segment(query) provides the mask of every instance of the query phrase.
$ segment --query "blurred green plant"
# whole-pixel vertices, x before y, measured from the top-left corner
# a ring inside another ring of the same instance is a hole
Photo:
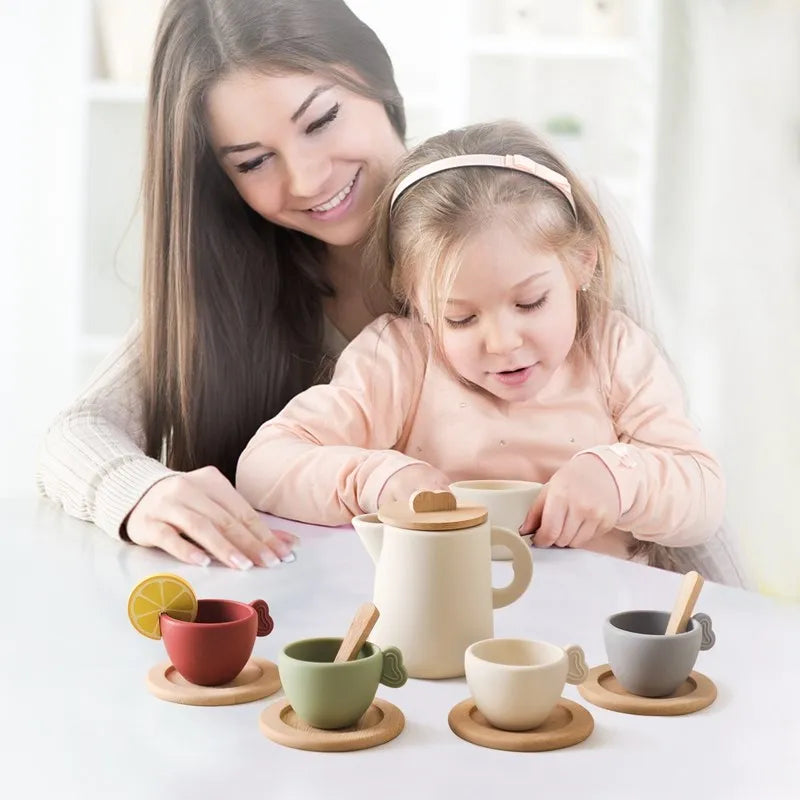
[[[546,132],[552,135],[563,136],[579,136],[583,130],[583,126],[580,120],[576,116],[569,114],[562,114],[549,118],[544,124],[544,128]]]

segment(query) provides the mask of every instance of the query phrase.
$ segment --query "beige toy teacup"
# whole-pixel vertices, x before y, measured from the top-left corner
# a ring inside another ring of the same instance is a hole
[[[533,729],[545,721],[556,705],[566,682],[577,684],[586,679],[588,672],[583,651],[577,644],[564,648],[545,642],[516,639],[487,639],[471,645],[465,652],[465,671],[467,683],[478,709],[495,728],[511,731],[524,731]]]
[[[461,506],[483,506],[487,508],[491,525],[507,528],[517,532],[542,488],[542,484],[523,480],[502,480],[487,479],[459,481],[452,483],[449,488]],[[511,556],[510,551],[503,545],[492,545],[492,560],[509,560]]]

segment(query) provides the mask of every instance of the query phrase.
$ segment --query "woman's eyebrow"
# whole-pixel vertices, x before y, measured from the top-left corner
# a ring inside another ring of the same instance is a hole
[[[292,122],[296,122],[299,118],[307,109],[314,99],[322,93],[334,87],[332,83],[327,85],[321,85],[316,87],[308,96],[290,118]]]
[[[256,148],[262,146],[260,142],[252,142],[250,143],[226,146],[219,147],[219,153],[221,157],[223,157],[231,153],[244,151]]]

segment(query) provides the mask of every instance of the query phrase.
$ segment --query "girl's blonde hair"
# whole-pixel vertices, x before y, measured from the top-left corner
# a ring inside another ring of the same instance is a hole
[[[436,344],[441,341],[445,303],[457,273],[464,244],[473,233],[499,220],[537,245],[556,252],[577,278],[585,268],[586,259],[596,259],[596,266],[585,290],[578,292],[576,346],[591,358],[594,354],[598,330],[612,306],[612,253],[606,224],[586,188],[546,143],[524,125],[509,121],[473,125],[434,136],[408,153],[398,166],[393,177],[376,202],[370,236],[366,244],[366,263],[376,267],[378,278],[390,287],[400,313],[417,316],[431,326]],[[438,159],[467,154],[523,155],[563,175],[570,183],[577,213],[573,213],[565,196],[554,185],[526,173],[509,169],[478,166],[452,169],[429,176],[410,186],[391,207],[391,198],[398,184],[412,171]]]

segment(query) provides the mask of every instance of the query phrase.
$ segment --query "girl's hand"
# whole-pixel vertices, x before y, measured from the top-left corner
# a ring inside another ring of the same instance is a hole
[[[149,547],[157,547],[185,562],[207,566],[210,562],[209,554],[228,566],[246,570],[254,565],[275,566],[291,554],[297,538],[285,531],[271,531],[259,515],[215,467],[207,467],[167,477],[152,486],[143,496],[128,516],[125,528],[130,541]]]
[[[446,475],[430,465],[424,464],[412,464],[397,471],[385,483],[378,497],[378,507],[391,502],[407,502],[413,493],[420,489],[447,490],[450,482]]]
[[[520,533],[525,535],[536,531],[533,542],[535,547],[581,547],[594,538],[605,534],[616,526],[620,513],[618,489],[612,475],[600,459],[591,454],[583,454],[571,460],[554,474],[549,482],[544,486],[527,515],[520,529]]]

